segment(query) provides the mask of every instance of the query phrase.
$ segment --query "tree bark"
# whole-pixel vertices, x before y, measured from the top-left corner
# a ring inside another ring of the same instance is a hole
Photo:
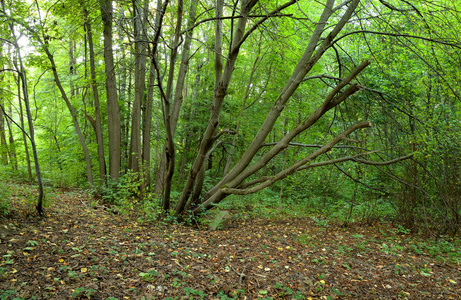
[[[142,161],[144,178],[143,182],[147,191],[151,190],[151,154],[150,156],[151,148],[151,131],[153,111],[154,91],[155,75],[155,71],[152,64],[150,64],[147,94],[146,108],[143,114],[143,121],[142,144]]]
[[[22,131],[22,136],[25,153],[27,166],[29,180],[32,181],[33,177],[32,174],[32,170],[29,151],[27,139],[27,137],[24,131]],[[18,87],[18,95],[19,105],[20,111],[19,109],[20,117],[20,124],[22,128],[25,128],[24,115],[22,103],[21,98],[21,87],[20,80],[18,77],[17,81]],[[9,124],[8,124],[10,131],[10,145],[13,138]]]
[[[118,103],[114,61],[112,45],[113,41],[112,30],[113,11],[112,0],[99,0],[100,7],[103,24],[104,46],[104,58],[105,62],[106,84],[107,108],[108,119],[109,157],[109,174],[111,179],[118,180],[120,172],[121,148],[121,136],[120,111]]]
[[[136,0],[132,0],[133,7],[135,50],[135,75],[134,100],[132,106],[131,129],[130,147],[128,167],[130,169],[135,173],[140,173],[141,171],[140,165],[141,161],[141,107],[143,102],[145,87],[146,64],[147,46],[147,38],[145,34],[146,30],[146,21],[148,10],[148,2],[144,1],[143,5],[139,7]]]
[[[2,109],[0,112],[0,130],[1,150],[1,161],[3,165],[8,165],[8,155],[9,151],[5,133],[5,120],[4,115]],[[2,94],[0,94],[0,105],[4,107],[4,103]],[[4,78],[0,78],[1,81]]]
[[[94,107],[95,111],[94,113],[95,127],[94,125],[97,144],[98,157],[99,177],[99,184],[102,185],[104,184],[106,175],[106,167],[104,149],[104,142],[101,121],[99,94],[96,82],[96,71],[94,50],[93,41],[92,27],[90,22],[88,18],[88,11],[84,8],[84,14],[86,19],[85,28],[87,33],[90,62],[91,85],[94,102]]]
[[[8,157],[9,151],[7,141],[6,142],[5,117],[3,111],[4,110],[0,110],[0,149],[1,161],[3,165],[8,165]],[[4,106],[4,99],[3,94],[4,93],[0,92],[0,104],[3,108]],[[3,48],[1,42],[0,45],[0,59],[3,58]],[[0,74],[0,82],[3,82],[4,78],[4,76],[3,72],[1,73]],[[3,65],[1,64],[0,63],[0,68],[3,69]]]

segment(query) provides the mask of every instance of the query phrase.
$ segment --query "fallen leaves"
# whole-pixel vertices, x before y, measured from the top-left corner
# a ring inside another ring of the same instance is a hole
[[[84,297],[131,299],[136,298],[159,298],[188,296],[207,299],[253,299],[265,297],[276,299],[311,299],[332,298],[357,299],[373,294],[375,298],[408,297],[418,298],[435,292],[447,299],[457,297],[460,286],[461,275],[454,265],[436,261],[433,257],[411,252],[404,246],[406,237],[392,235],[384,226],[381,233],[375,228],[350,227],[345,230],[330,223],[327,228],[313,219],[267,220],[243,220],[231,230],[210,232],[184,226],[151,224],[143,225],[123,215],[115,217],[104,210],[96,210],[81,206],[82,197],[60,192],[59,198],[48,211],[48,218],[5,220],[5,224],[15,224],[15,229],[7,238],[1,237],[0,249],[3,254],[0,264],[0,282],[9,290],[15,291],[17,296],[27,298],[57,295],[61,298]],[[418,243],[411,240],[405,243],[412,246]]]

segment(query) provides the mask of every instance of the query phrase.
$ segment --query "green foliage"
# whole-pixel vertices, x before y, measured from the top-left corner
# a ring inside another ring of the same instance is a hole
[[[140,194],[140,187],[142,183],[140,179],[138,174],[129,171],[120,177],[117,181],[113,180],[108,177],[106,184],[98,187],[92,190],[92,193],[96,196],[100,195],[104,201],[110,204],[115,205],[120,212],[124,213],[128,213],[134,210],[136,204],[139,200]]]
[[[11,210],[11,200],[10,196],[11,196],[9,189],[9,183],[4,181],[4,184],[0,185],[0,216],[4,216],[8,215]]]
[[[77,287],[73,293],[72,292],[72,297],[75,298],[79,298],[84,296],[85,297],[89,299],[91,299],[92,293],[93,295],[96,291],[96,290],[92,288],[88,288],[88,289],[84,287]]]
[[[192,295],[193,296],[197,296],[201,298],[199,299],[204,299],[208,296],[207,295],[204,291],[200,290],[198,290],[188,287],[183,288],[184,291],[186,296]]]
[[[15,295],[19,292],[17,292],[16,289],[11,289],[13,290],[0,290],[0,300],[8,300],[10,299],[15,300],[25,300],[25,298],[18,296]],[[31,297],[27,299],[33,300],[37,299],[36,295]]]
[[[158,272],[154,269],[153,269],[146,272],[140,272],[139,275],[142,279],[143,281],[150,282],[154,280],[158,276]]]

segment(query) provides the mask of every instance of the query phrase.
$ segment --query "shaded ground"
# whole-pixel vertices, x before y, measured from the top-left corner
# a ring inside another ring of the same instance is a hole
[[[211,232],[204,229],[159,223],[142,225],[124,215],[115,215],[101,208],[90,208],[90,197],[78,192],[55,192],[52,206],[46,210],[46,217],[39,219],[22,208],[24,195],[17,185],[15,205],[19,207],[11,218],[0,220],[0,299],[135,299],[392,299],[459,299],[461,294],[461,271],[459,243],[424,241],[383,224],[372,227],[343,228],[312,218],[275,220],[259,219],[233,221],[229,229]]]

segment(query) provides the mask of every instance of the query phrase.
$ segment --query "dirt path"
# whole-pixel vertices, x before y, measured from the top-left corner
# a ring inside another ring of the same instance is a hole
[[[41,219],[16,211],[13,217],[0,220],[0,253],[2,257],[0,264],[0,299],[95,299],[398,299],[459,299],[461,294],[460,244],[444,242],[422,242],[416,237],[402,234],[388,226],[341,228],[312,218],[281,220],[247,220],[235,222],[227,230],[211,232],[185,226],[158,224],[141,224],[125,216],[112,214],[103,209],[91,209],[89,197],[79,192],[57,192],[45,218]],[[21,202],[20,194],[15,200]]]

